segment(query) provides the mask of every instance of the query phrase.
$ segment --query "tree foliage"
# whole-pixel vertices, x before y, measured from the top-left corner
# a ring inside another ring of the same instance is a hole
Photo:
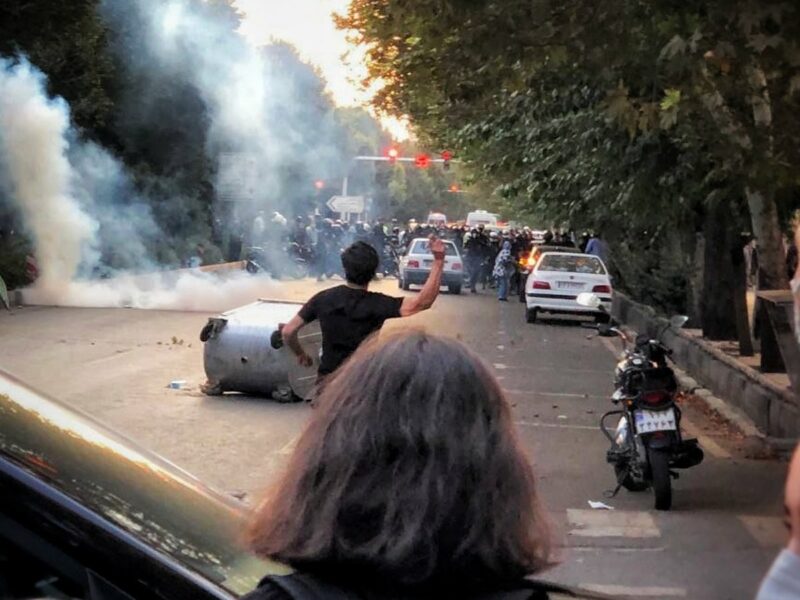
[[[65,2],[58,0],[4,0],[0,5],[0,56],[25,56],[47,74],[50,93],[64,98],[70,103],[73,117],[77,125],[90,131],[106,122],[112,106],[106,90],[113,71],[112,64],[106,52],[106,30],[96,10],[101,0],[72,0]]]
[[[695,231],[701,231],[710,206],[729,204],[733,215],[745,206],[750,225],[730,218],[730,228],[754,230],[762,246],[762,284],[771,288],[784,286],[779,216],[796,204],[800,115],[796,106],[800,85],[799,70],[800,9],[790,2],[742,0],[707,2],[620,0],[555,3],[548,0],[402,2],[353,0],[337,21],[368,54],[368,85],[379,85],[374,104],[391,115],[409,115],[422,139],[456,148],[475,178],[491,181],[513,212],[540,216],[542,225],[568,223],[575,227],[601,229],[615,247],[621,279],[634,291],[689,287]],[[677,247],[681,260],[664,260],[661,249]],[[675,298],[660,302],[674,307]],[[635,239],[639,252],[629,247]]]

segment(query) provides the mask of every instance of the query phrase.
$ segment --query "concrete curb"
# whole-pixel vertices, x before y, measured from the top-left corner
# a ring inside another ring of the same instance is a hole
[[[695,395],[703,401],[709,408],[714,410],[727,420],[736,426],[744,435],[761,439],[766,441],[766,436],[758,429],[753,421],[749,417],[736,407],[730,405],[714,395],[711,391],[701,386],[698,382],[679,367],[674,368],[679,383],[684,390]]]
[[[652,308],[635,302],[623,294],[615,292],[613,314],[616,320],[652,337],[660,336],[663,342],[673,350],[673,359],[677,365],[689,373],[687,388],[691,389],[711,407],[742,430],[745,434],[759,437],[775,449],[794,445],[800,435],[800,400],[787,389],[782,389],[754,370],[743,365],[701,339],[682,331],[666,330],[667,319],[658,316]]]

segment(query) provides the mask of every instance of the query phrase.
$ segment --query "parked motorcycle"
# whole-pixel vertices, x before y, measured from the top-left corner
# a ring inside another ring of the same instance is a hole
[[[619,337],[623,343],[623,351],[615,371],[615,391],[612,396],[612,402],[621,408],[606,413],[601,417],[600,428],[611,444],[606,460],[613,466],[617,483],[613,496],[623,487],[630,491],[637,492],[653,488],[656,510],[669,510],[672,505],[672,480],[680,476],[673,469],[686,469],[700,464],[705,456],[696,439],[684,439],[680,430],[681,412],[675,401],[678,390],[677,379],[667,360],[673,353],[661,341],[642,334],[633,340],[622,330],[610,324],[586,325],[605,337]],[[602,310],[600,299],[596,294],[586,293],[578,295],[577,302],[584,306]],[[678,316],[672,318],[667,327],[680,328],[686,323],[688,317]],[[619,416],[612,434],[606,420]]]

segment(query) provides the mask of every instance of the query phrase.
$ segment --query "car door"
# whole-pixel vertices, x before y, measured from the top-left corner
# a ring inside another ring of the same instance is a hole
[[[57,598],[85,598],[91,600],[127,600],[139,598],[173,600],[195,598],[203,600],[217,600],[234,598],[230,594],[105,520],[9,461],[0,458],[0,590],[0,598],[8,599],[40,597]]]

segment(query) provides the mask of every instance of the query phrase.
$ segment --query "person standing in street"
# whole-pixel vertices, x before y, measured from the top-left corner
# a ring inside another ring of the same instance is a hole
[[[497,282],[498,300],[503,302],[507,302],[511,276],[514,266],[514,260],[511,254],[511,244],[509,240],[503,241],[502,248],[495,259],[493,275]]]
[[[469,237],[464,244],[465,256],[467,268],[469,276],[469,282],[471,293],[476,295],[477,291],[477,282],[481,272],[484,253],[484,243],[477,229],[472,229]]]
[[[268,575],[243,600],[340,599],[545,600],[552,597],[585,597],[564,588],[527,579],[554,564],[554,540],[540,496],[539,481],[518,437],[511,407],[491,369],[457,340],[412,331],[369,340],[320,393],[319,405],[297,443],[285,471],[252,514],[244,539],[258,556],[292,566],[294,573],[287,575]]]
[[[608,246],[604,240],[603,240],[598,232],[594,232],[588,242],[584,253],[599,257],[602,260],[604,264],[608,265]]]
[[[369,284],[375,278],[379,263],[378,254],[372,246],[365,242],[356,242],[343,251],[341,259],[345,274],[346,284],[325,290],[315,295],[304,305],[293,319],[283,327],[282,336],[285,343],[294,354],[301,365],[308,367],[312,366],[313,360],[301,345],[297,333],[308,323],[319,319],[322,333],[322,354],[318,370],[320,382],[335,372],[359,346],[370,335],[380,330],[387,319],[411,316],[428,309],[433,305],[439,293],[444,265],[445,247],[441,240],[431,236],[430,249],[434,259],[429,276],[419,295],[407,297],[394,297],[369,291]]]

